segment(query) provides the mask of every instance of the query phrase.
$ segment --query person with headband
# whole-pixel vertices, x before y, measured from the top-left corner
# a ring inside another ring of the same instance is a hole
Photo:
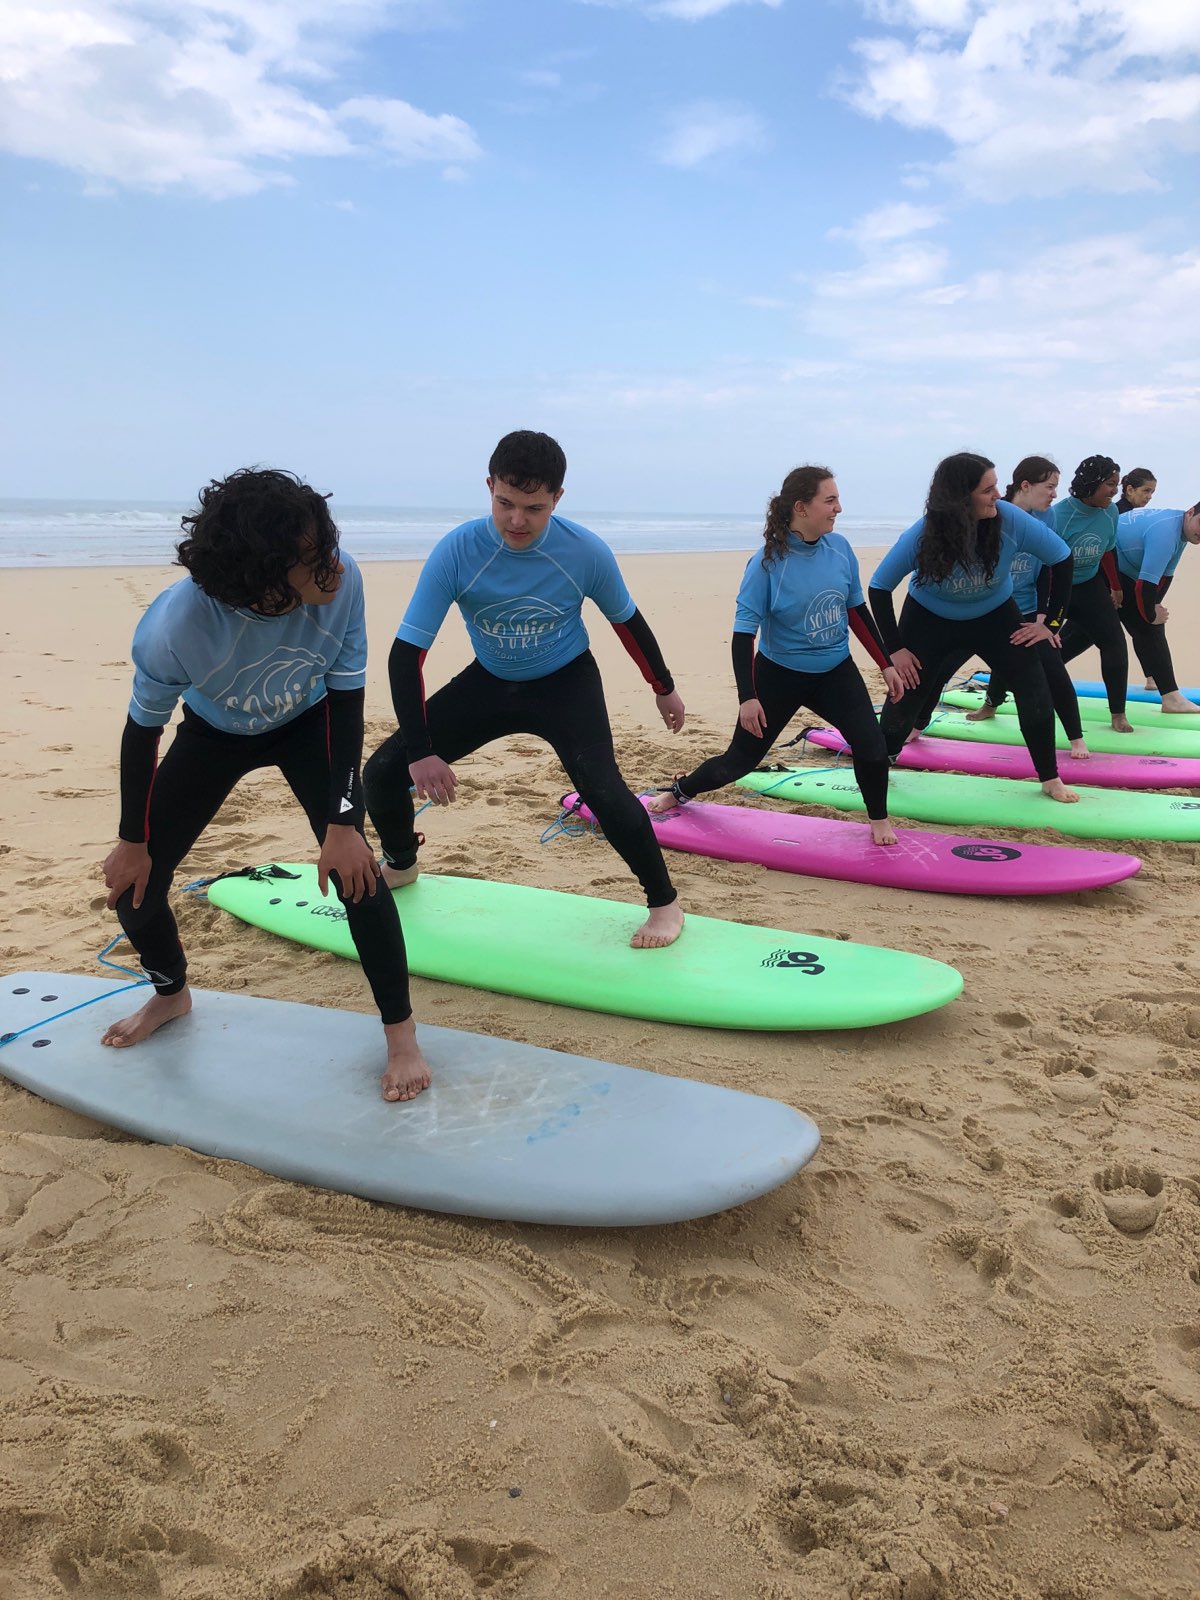
[[[1084,738],[1077,694],[1056,641],[1041,640],[1033,647],[1045,674],[1054,709],[1067,737],[1072,758],[1085,760],[1089,754]],[[1003,499],[1054,529],[1053,506],[1060,478],[1058,466],[1046,457],[1032,456],[1023,458],[1014,469]],[[1025,622],[1045,620],[1049,588],[1049,570],[1031,552],[1018,552],[1012,560],[1013,596]],[[983,706],[966,714],[969,721],[991,720],[1007,697],[1007,687],[1000,673],[990,676]]]
[[[1159,689],[1163,713],[1196,714],[1200,707],[1179,691],[1166,634],[1167,609],[1162,603],[1176,568],[1188,545],[1200,544],[1200,501],[1185,510],[1143,508],[1126,513],[1118,521],[1116,553],[1122,591],[1119,617],[1133,643],[1136,655],[1151,684]]]
[[[1141,509],[1148,505],[1157,487],[1156,476],[1148,469],[1139,467],[1132,470],[1121,478],[1120,487],[1121,492],[1116,504],[1117,514],[1122,515],[1132,510]]]
[[[1069,496],[1054,507],[1056,532],[1070,547],[1074,562],[1074,576],[1066,622],[1061,631],[1062,659],[1065,664],[1095,645],[1099,650],[1112,727],[1120,733],[1134,732],[1126,713],[1128,650],[1116,609],[1123,599],[1115,552],[1118,516],[1114,501],[1119,486],[1120,468],[1113,459],[1097,454],[1080,462],[1071,483]]]
[[[738,721],[726,752],[707,760],[689,774],[677,774],[672,784],[649,803],[649,811],[660,814],[737,780],[757,766],[798,710],[806,707],[837,728],[851,750],[855,775],[866,806],[873,843],[890,846],[898,842],[887,812],[888,760],[883,735],[861,673],[850,654],[849,636],[852,631],[879,667],[892,699],[901,696],[904,688],[864,602],[856,555],[846,539],[832,530],[841,508],[836,480],[827,467],[807,465],[792,470],[768,505],[763,548],[750,557],[737,597],[732,644],[732,663],[739,701]]]
[[[993,463],[979,454],[962,452],[940,461],[931,480],[924,516],[903,533],[875,571],[867,596],[884,642],[906,688],[902,699],[886,703],[880,718],[890,758],[894,759],[926,709],[928,699],[974,654],[982,657],[994,673],[1003,672],[1013,687],[1020,726],[1044,795],[1064,804],[1078,800],[1078,794],[1064,785],[1058,773],[1053,710],[1045,674],[1032,647],[1053,639],[1070,591],[1072,567],[1070,549],[1056,533],[1027,512],[1001,498]],[[1044,621],[1025,622],[1013,598],[1012,562],[1021,552],[1029,552],[1050,570]],[[910,573],[908,594],[898,624],[891,591]]]

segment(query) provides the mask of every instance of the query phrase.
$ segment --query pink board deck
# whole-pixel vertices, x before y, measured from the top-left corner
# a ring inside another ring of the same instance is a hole
[[[1078,761],[1059,751],[1058,768],[1063,780],[1073,785],[1123,789],[1183,788],[1200,787],[1200,759],[1156,756],[1132,756],[1093,754],[1086,760]],[[914,769],[1034,780],[1037,774],[1025,747],[922,737],[902,750],[895,764]],[[806,743],[843,753],[847,748],[835,729],[812,729]]]
[[[854,822],[695,801],[653,818],[656,835],[665,847],[720,859],[755,863],[768,868],[839,880],[943,893],[971,895],[1044,895],[1106,886],[1133,875],[1141,866],[1137,856],[1107,851],[979,839],[906,828],[897,829],[898,845],[887,847],[874,845],[866,822]],[[569,793],[562,802],[565,810],[575,808],[579,797]],[[580,803],[577,814],[590,823],[592,813]]]

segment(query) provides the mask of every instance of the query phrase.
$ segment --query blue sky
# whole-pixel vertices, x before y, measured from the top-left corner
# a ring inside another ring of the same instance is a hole
[[[570,465],[565,510],[756,511],[794,463],[821,460],[837,471],[847,514],[915,516],[935,460],[955,448],[983,449],[1004,471],[1028,451],[1051,453],[1066,470],[1093,451],[1157,471],[1162,505],[1200,498],[1200,193],[1200,8],[1191,0],[491,0],[9,1],[0,20],[0,178],[4,193],[2,471],[6,495],[174,498],[247,461],[293,467],[345,503],[469,505],[478,498],[490,448],[509,427],[542,427],[562,440]]]

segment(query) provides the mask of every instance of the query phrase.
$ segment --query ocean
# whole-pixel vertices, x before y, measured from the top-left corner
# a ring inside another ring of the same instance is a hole
[[[0,499],[0,567],[161,566],[172,562],[185,504],[148,501],[89,501]],[[732,550],[752,551],[762,536],[762,514],[683,514],[593,513],[571,507],[571,518],[593,529],[618,553],[691,553]],[[336,508],[336,517],[346,548],[360,561],[423,559],[443,533],[487,507],[445,508],[346,505]],[[857,547],[890,545],[908,520],[870,520],[840,517],[837,529]]]

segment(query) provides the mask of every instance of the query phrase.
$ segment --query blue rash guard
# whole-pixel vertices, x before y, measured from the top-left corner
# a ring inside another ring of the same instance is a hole
[[[1187,545],[1183,535],[1183,524],[1186,513],[1182,510],[1148,507],[1132,510],[1118,518],[1116,551],[1119,571],[1131,578],[1156,585],[1173,574]]]
[[[366,633],[362,575],[352,557],[340,551],[344,571],[335,597],[326,604],[300,606],[280,616],[265,616],[246,608],[231,607],[210,597],[189,576],[154,599],[136,628],[132,649],[134,679],[128,717],[144,728],[164,728],[180,699],[209,725],[233,734],[259,734],[285,725],[325,698],[328,690],[363,690],[366,680]]]
[[[490,516],[466,522],[444,536],[429,555],[396,636],[424,653],[430,648],[452,604],[458,604],[478,662],[496,677],[516,681],[542,678],[572,662],[588,649],[589,639],[581,617],[582,600],[589,597],[614,626],[630,621],[636,609],[610,548],[590,530],[554,515],[536,541],[520,551],[507,546]]]
[[[1013,556],[1010,567],[1013,584],[1012,596],[1023,616],[1036,615],[1039,610],[1038,582],[1044,563],[1029,550],[1021,550]],[[1053,510],[1049,508],[1043,511],[1031,511],[1027,513],[1052,530],[1056,527]]]
[[[865,604],[856,556],[845,537],[832,532],[809,544],[797,535],[789,532],[786,553],[764,563],[761,549],[750,558],[737,596],[734,632],[759,635],[759,652],[775,664],[799,672],[822,673],[833,669],[849,656],[849,608]]]
[[[1068,545],[1074,558],[1074,583],[1078,585],[1093,578],[1101,567],[1105,556],[1115,548],[1118,516],[1115,504],[1104,507],[1089,506],[1072,495],[1056,503],[1054,508],[1055,530]]]
[[[996,507],[1000,523],[1000,549],[997,564],[990,581],[981,567],[956,565],[947,579],[934,583],[922,582],[914,576],[909,586],[910,595],[929,611],[948,620],[966,621],[988,614],[1014,594],[1012,567],[1014,556],[1025,551],[1047,566],[1063,561],[1070,551],[1061,538],[1035,517],[1003,500]],[[904,577],[916,572],[918,543],[924,528],[923,517],[901,535],[871,577],[871,589],[892,592]],[[884,640],[893,648],[885,630]]]

